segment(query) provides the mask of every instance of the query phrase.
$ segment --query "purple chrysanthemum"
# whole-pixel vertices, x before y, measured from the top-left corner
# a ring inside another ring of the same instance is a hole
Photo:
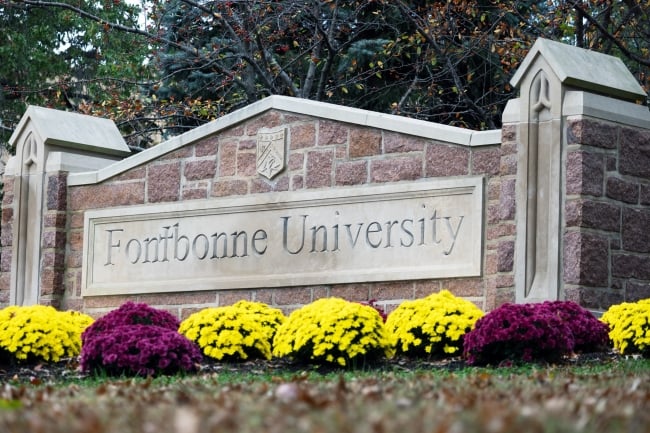
[[[193,371],[201,360],[202,356],[197,346],[183,335],[174,330],[152,325],[135,324],[118,326],[104,331],[87,340],[83,346],[81,356],[81,364],[82,370],[88,372],[103,371],[111,375],[131,374],[145,376],[159,374],[173,374],[180,371]]]
[[[572,352],[574,345],[573,335],[568,324],[547,308],[541,308],[539,304],[505,304],[484,316],[476,322],[474,330],[465,335],[465,356],[470,364],[483,364],[500,363],[506,361],[553,361],[558,360]]]
[[[119,326],[140,324],[157,326],[171,330],[177,331],[180,324],[179,320],[169,312],[153,308],[143,303],[126,302],[117,309],[96,320],[91,326],[86,329],[81,338],[85,344],[88,339],[96,335]]]
[[[599,320],[590,312],[576,303],[569,301],[549,301],[539,304],[539,308],[545,308],[556,315],[568,325],[573,335],[575,352],[596,352],[605,349],[609,343],[609,329],[607,325]]]

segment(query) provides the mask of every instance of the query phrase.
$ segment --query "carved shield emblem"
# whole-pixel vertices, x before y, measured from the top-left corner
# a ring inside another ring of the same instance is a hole
[[[257,172],[266,178],[271,179],[283,170],[285,166],[286,144],[286,131],[284,127],[276,130],[262,131],[258,132],[257,139],[257,158],[256,160]]]

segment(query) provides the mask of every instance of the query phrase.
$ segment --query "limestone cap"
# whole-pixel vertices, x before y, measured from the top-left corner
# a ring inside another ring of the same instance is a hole
[[[633,102],[645,102],[648,96],[633,75],[619,58],[609,55],[541,38],[535,43],[510,81],[511,85],[518,88],[524,78],[539,56],[543,57],[556,74],[562,84],[578,89],[592,92]]]
[[[34,127],[45,144],[80,150],[92,151],[96,153],[119,156],[128,156],[131,152],[114,122],[109,119],[35,106],[29,106],[10,138],[9,143],[13,146],[29,123]]]

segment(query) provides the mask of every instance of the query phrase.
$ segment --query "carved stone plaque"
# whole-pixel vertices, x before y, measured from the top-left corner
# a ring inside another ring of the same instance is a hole
[[[370,186],[282,192],[237,197],[90,210],[85,212],[82,296],[110,295],[199,290],[210,290],[340,284],[377,281],[399,281],[435,278],[473,277],[481,275],[483,227],[483,179],[479,176]]]
[[[285,166],[286,144],[286,128],[281,128],[274,130],[263,130],[257,133],[257,157],[256,162],[257,172],[270,180],[283,170]]]

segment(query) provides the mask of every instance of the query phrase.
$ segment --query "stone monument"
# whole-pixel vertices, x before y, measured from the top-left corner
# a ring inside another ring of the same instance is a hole
[[[542,39],[536,42],[511,81],[521,94],[505,106],[502,130],[473,131],[422,121],[289,97],[272,96],[132,156],[112,121],[30,106],[11,139],[18,152],[5,169],[0,244],[0,305],[43,303],[100,314],[128,300],[146,302],[184,317],[199,308],[229,304],[241,299],[260,301],[289,311],[323,296],[337,296],[357,301],[374,300],[388,312],[404,300],[421,297],[444,288],[489,310],[503,303],[569,299],[593,310],[603,310],[613,303],[650,297],[650,113],[645,105],[647,95],[619,59]]]

